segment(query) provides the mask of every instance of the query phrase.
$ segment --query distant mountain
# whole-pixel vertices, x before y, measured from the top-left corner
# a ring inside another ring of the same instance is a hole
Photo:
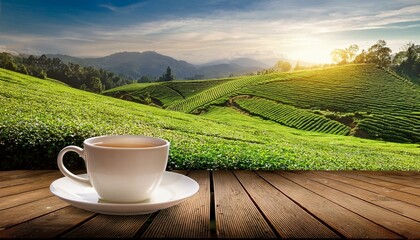
[[[67,55],[59,54],[46,54],[47,57],[52,58],[59,58],[62,62],[67,63],[71,62],[72,63],[78,64],[84,66],[89,66],[89,64],[92,64],[88,61],[91,59],[87,58],[80,58]]]
[[[223,64],[234,64],[238,66],[248,68],[248,67],[253,68],[263,68],[272,67],[260,61],[254,60],[256,59],[246,58],[236,58],[234,59],[224,59],[212,61],[204,64],[199,65],[203,67],[206,66],[218,65]]]
[[[208,77],[206,76],[212,76],[209,78],[219,78],[226,77],[230,75],[233,75],[238,76],[253,72],[259,71],[260,70],[264,68],[256,67],[247,67],[241,66],[237,64],[231,63],[230,64],[226,63],[221,63],[223,64],[219,64],[204,66],[202,66],[198,68],[199,75],[204,75],[207,79]]]
[[[58,54],[47,54],[48,57],[61,59],[65,63],[71,62],[84,66],[90,66],[100,68],[134,79],[138,79],[142,76],[159,77],[165,72],[168,65],[177,79],[211,78],[215,78],[226,77],[230,75],[242,75],[250,72],[254,72],[263,69],[268,66],[261,62],[248,58],[241,58],[230,60],[222,60],[200,65],[196,65],[151,51],[143,52],[120,52],[108,56],[95,58],[81,58]]]
[[[64,62],[71,62],[86,66],[91,66],[100,68],[135,79],[137,79],[143,76],[159,77],[165,72],[167,67],[170,66],[174,75],[182,78],[186,76],[190,76],[195,74],[196,68],[195,66],[185,61],[180,61],[173,58],[150,51],[144,52],[120,52],[108,56],[96,58],[80,58],[63,55],[46,55],[49,57],[56,57],[60,59]]]

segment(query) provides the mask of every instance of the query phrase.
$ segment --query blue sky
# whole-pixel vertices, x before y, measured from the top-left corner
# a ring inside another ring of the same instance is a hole
[[[330,62],[330,52],[336,48],[344,48],[357,43],[361,49],[366,49],[380,39],[384,39],[395,53],[401,50],[404,45],[410,41],[420,45],[420,0],[362,0],[345,1],[333,0],[254,0],[144,0],[140,1],[116,0],[101,1],[97,0],[0,0],[0,51],[31,54],[59,53],[85,57],[103,56],[122,51],[154,51],[193,63],[200,63],[223,58],[250,57],[261,60],[285,57],[316,62]]]

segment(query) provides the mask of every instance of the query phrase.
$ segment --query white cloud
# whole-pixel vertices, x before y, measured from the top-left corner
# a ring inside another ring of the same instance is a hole
[[[139,2],[137,3],[136,3],[124,6],[118,7],[120,6],[115,6],[111,4],[103,4],[99,5],[99,6],[107,9],[113,12],[120,13],[128,13],[133,11],[137,9],[142,7],[148,3],[146,2]]]
[[[3,52],[10,53],[14,55],[18,55],[19,53],[13,50],[8,49],[6,46],[2,45],[0,45],[0,53]]]
[[[339,35],[345,32],[360,30],[407,28],[409,22],[420,21],[420,5],[409,6],[406,2],[402,7],[388,6],[378,6],[368,1],[360,3],[361,7],[357,8],[351,3],[347,2],[337,5],[334,1],[322,6],[295,6],[293,2],[278,1],[258,2],[252,10],[240,11],[220,11],[198,17],[180,17],[169,20],[162,19],[154,21],[135,23],[115,29],[105,27],[97,27],[89,26],[85,28],[67,29],[54,37],[18,36],[9,41],[15,44],[7,47],[16,51],[23,49],[37,49],[42,52],[60,51],[67,54],[83,56],[102,56],[121,51],[139,51],[154,50],[181,59],[196,63],[223,58],[247,56],[253,55],[257,59],[269,58],[269,54],[280,57],[285,55],[289,57],[320,61],[329,58],[329,53],[335,48],[347,47],[354,39],[338,40],[333,35]],[[118,7],[107,5],[101,6],[113,11],[129,11],[143,6],[133,5],[123,7]],[[388,39],[396,46],[398,42],[406,42],[413,39],[395,39]],[[3,34],[0,38],[0,43],[7,37]],[[366,41],[374,41],[378,40],[367,37]],[[417,25],[410,22],[412,27]]]

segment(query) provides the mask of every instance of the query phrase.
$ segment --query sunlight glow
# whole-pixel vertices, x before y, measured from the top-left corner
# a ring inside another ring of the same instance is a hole
[[[309,38],[298,38],[293,40],[293,44],[291,44],[290,49],[292,53],[288,56],[289,58],[308,62],[322,64],[327,63],[331,63],[332,61],[330,54],[335,43],[331,43],[327,40],[316,39],[308,37]]]

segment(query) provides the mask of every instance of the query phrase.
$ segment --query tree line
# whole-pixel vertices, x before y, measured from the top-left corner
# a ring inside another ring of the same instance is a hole
[[[29,57],[15,56],[9,53],[4,52],[0,54],[0,67],[10,70],[37,77],[42,79],[51,78],[62,81],[72,87],[93,92],[99,93],[105,90],[131,83],[134,81],[104,70],[91,67],[84,67],[74,63],[64,63],[58,58],[48,58],[45,54],[38,57],[31,55]]]
[[[365,51],[364,48],[358,55],[359,46],[355,44],[343,49],[335,49],[331,52],[331,56],[334,63],[340,65],[352,63],[370,63],[375,64],[381,67],[392,67],[397,72],[410,78],[420,78],[420,46],[410,42],[403,46],[402,50],[392,56],[392,51],[386,44],[386,40],[379,40]]]
[[[301,61],[297,61],[294,67],[293,67],[289,61],[283,60],[279,60],[273,67],[257,71],[257,75],[261,75],[268,74],[276,72],[288,72],[293,70],[294,71],[300,70],[317,68],[330,66],[334,64],[316,64],[308,66],[304,66],[299,62]]]
[[[257,75],[262,75],[277,72],[287,72],[293,70],[300,70],[314,68],[325,67],[335,65],[341,65],[355,63],[366,63],[375,64],[381,67],[390,67],[395,71],[400,74],[411,79],[420,80],[420,46],[410,42],[405,45],[401,51],[393,55],[392,56],[392,51],[386,44],[386,40],[379,40],[365,51],[364,49],[359,53],[359,46],[355,44],[343,49],[334,49],[330,54],[334,63],[332,64],[320,64],[309,66],[302,66],[298,60],[294,68],[288,61],[283,60],[279,61],[272,67],[257,72]]]

